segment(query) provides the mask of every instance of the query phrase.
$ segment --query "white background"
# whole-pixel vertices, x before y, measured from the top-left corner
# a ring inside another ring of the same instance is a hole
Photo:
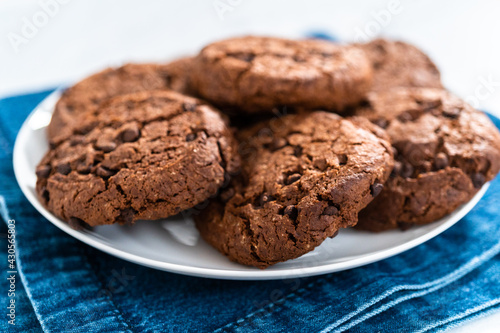
[[[322,31],[330,33],[345,41],[354,41],[359,35],[359,31],[367,31],[368,35],[393,37],[412,42],[426,51],[441,69],[444,83],[451,90],[476,106],[500,115],[500,1],[406,0],[297,1],[231,0],[177,1],[85,0],[0,0],[0,97],[39,90],[68,84],[104,67],[131,61],[161,61],[196,52],[203,45],[216,39],[243,34],[263,34],[290,37],[300,37],[309,32]],[[470,323],[452,332],[496,332],[500,324],[500,314]],[[217,13],[216,5],[225,6],[226,11]]]

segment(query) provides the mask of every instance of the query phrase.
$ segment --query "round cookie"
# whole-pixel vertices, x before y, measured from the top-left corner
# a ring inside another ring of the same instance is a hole
[[[368,204],[381,190],[393,166],[392,150],[389,143],[378,135],[381,131],[364,119],[346,120],[332,113],[318,111],[307,114],[286,116],[261,123],[238,134],[242,164],[242,173],[232,181],[229,187],[223,190],[218,200],[211,202],[208,207],[194,218],[201,235],[207,242],[234,261],[261,268],[298,257],[312,250],[327,238],[335,236],[339,229],[356,225],[358,212]]]
[[[85,79],[66,90],[56,105],[51,121],[48,127],[48,139],[57,141],[60,136],[71,132],[74,125],[78,125],[86,116],[86,112],[93,112],[101,102],[113,97],[130,93],[160,89],[169,89],[184,93],[188,92],[188,74],[191,64],[191,58],[183,58],[168,64],[127,64],[118,68],[108,68]]]
[[[152,91],[119,96],[105,102],[84,122],[74,129],[73,134],[64,138],[47,153],[37,167],[37,192],[42,202],[51,212],[65,221],[93,226],[116,223],[129,223],[139,219],[148,220],[165,218],[192,207],[215,195],[227,176],[237,171],[239,163],[236,143],[224,117],[216,110],[199,100],[169,91]]]
[[[365,44],[357,44],[363,50],[373,66],[373,82],[372,91],[382,91],[387,90],[393,87],[419,87],[442,88],[439,70],[429,57],[415,46],[399,41],[392,41],[384,39],[377,39]]]
[[[378,231],[396,228],[406,229],[415,224],[426,224],[443,217],[471,199],[484,183],[494,178],[500,169],[500,134],[488,117],[445,90],[425,88],[399,88],[389,91],[369,94],[367,106],[358,109],[354,114],[367,118],[385,129],[391,140],[395,153],[395,167],[381,194],[365,209],[360,213],[357,228]]]
[[[336,109],[342,109],[347,106],[357,104],[369,89],[371,84],[371,66],[363,51],[357,48],[336,45],[330,42],[317,40],[305,40],[299,41],[275,38],[249,36],[220,41],[206,46],[194,60],[191,82],[195,91],[202,97],[222,107],[236,107],[249,113],[263,112],[268,114],[273,107],[285,105],[294,107]]]

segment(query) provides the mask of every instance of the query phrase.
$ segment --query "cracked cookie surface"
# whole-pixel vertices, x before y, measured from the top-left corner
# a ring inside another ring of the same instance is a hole
[[[365,53],[372,65],[373,69],[373,83],[371,91],[381,91],[396,87],[417,87],[442,88],[439,70],[429,57],[415,46],[399,41],[393,41],[382,39],[377,39],[365,44],[357,44]]]
[[[42,202],[52,213],[73,225],[79,224],[92,226],[116,223],[130,223],[139,219],[151,220],[167,217],[194,206],[217,193],[227,173],[235,173],[239,165],[236,143],[224,117],[215,109],[199,100],[170,91],[138,92],[116,97],[105,102],[86,117],[85,121],[74,128],[72,133],[63,138],[49,150],[37,167],[37,192]]]
[[[78,125],[86,116],[86,112],[93,112],[104,101],[110,98],[125,94],[143,91],[148,91],[160,89],[169,89],[183,93],[188,92],[188,75],[191,65],[191,58],[183,58],[167,64],[129,64],[116,68],[108,68],[79,82],[65,91],[56,105],[51,121],[48,127],[48,136],[50,140],[57,140],[60,136],[71,132],[73,126]]]
[[[263,122],[238,134],[243,170],[221,194],[219,199],[212,201],[206,209],[194,217],[200,233],[205,240],[233,261],[262,268],[286,260],[296,258],[312,250],[328,237],[333,237],[339,229],[356,225],[358,212],[368,204],[381,190],[392,169],[393,162],[390,144],[375,134],[383,132],[365,119],[355,118],[348,120],[332,113],[318,111],[307,114],[286,116]]]
[[[396,228],[406,229],[415,224],[424,224],[432,222],[447,215],[466,202],[488,181],[495,177],[500,169],[500,133],[484,113],[477,111],[454,95],[443,90],[426,88],[398,88],[389,91],[369,94],[367,106],[357,109],[355,115],[365,117],[386,130],[395,151],[395,167],[381,194],[365,209],[360,213],[357,228],[378,231]]]
[[[264,112],[268,114],[273,107],[282,106],[331,109],[339,109],[358,103],[369,89],[371,82],[371,66],[363,51],[358,48],[338,45],[326,41],[314,40],[304,40],[300,41],[272,38],[248,36],[221,41],[206,46],[194,60],[192,83],[195,91],[202,97],[221,107],[233,106],[248,113]]]

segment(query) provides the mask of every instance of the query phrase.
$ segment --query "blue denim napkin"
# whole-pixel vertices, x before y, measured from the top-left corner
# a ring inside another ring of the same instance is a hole
[[[17,260],[16,301],[16,326],[9,325],[5,315],[0,316],[0,330],[63,332],[162,332],[166,331],[227,332],[376,332],[438,332],[499,310],[500,303],[500,179],[494,180],[484,198],[464,219],[438,237],[398,256],[356,269],[317,277],[259,282],[214,280],[190,277],[158,271],[117,259],[92,248],[63,233],[40,215],[25,199],[15,181],[12,165],[12,148],[17,133],[27,114],[50,92],[44,92],[0,100],[0,211],[5,222],[13,218],[16,222]],[[3,312],[7,311],[9,282],[3,277],[0,292]],[[6,223],[0,223],[0,247],[7,249]],[[8,272],[7,251],[1,250],[0,265],[3,272]],[[496,125],[500,127],[500,119],[492,118]]]

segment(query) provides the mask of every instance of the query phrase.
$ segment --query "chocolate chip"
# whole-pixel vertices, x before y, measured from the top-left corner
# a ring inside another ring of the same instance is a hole
[[[297,62],[301,63],[306,61],[306,58],[304,56],[300,55],[294,55],[293,58],[294,61]],[[322,53],[322,56],[325,57],[329,57],[332,55],[330,54],[326,54]]]
[[[400,173],[402,177],[407,178],[411,177],[413,175],[414,171],[414,167],[409,163],[404,163],[402,166],[402,168],[401,173]]]
[[[486,181],[486,177],[481,173],[477,173],[473,175],[471,177],[474,187],[478,189],[482,187],[485,183]]]
[[[120,211],[120,214],[118,218],[118,222],[122,224],[131,224],[133,223],[136,212],[134,209],[130,208],[127,208]]]
[[[453,109],[448,109],[443,111],[443,115],[448,118],[453,119],[455,119],[459,117],[461,112],[461,109],[457,108],[451,108]]]
[[[398,227],[401,231],[405,231],[411,228],[415,225],[414,223],[402,222],[397,222]]]
[[[440,100],[436,100],[432,101],[417,101],[418,104],[422,107],[424,111],[429,111],[438,107],[442,105],[442,101]]]
[[[74,135],[70,140],[70,145],[73,146],[80,144],[82,144],[85,140],[85,138],[83,136],[79,135]]]
[[[339,165],[346,165],[348,160],[347,155],[343,154],[340,154],[336,157],[338,157]]]
[[[288,144],[287,140],[283,138],[275,138],[272,143],[271,147],[273,151],[277,150],[284,147]]]
[[[196,136],[196,134],[192,133],[191,133],[187,135],[186,138],[186,142],[189,142],[195,140]]]
[[[380,183],[374,183],[374,184],[370,186],[370,191],[372,196],[375,197],[380,194],[383,189],[384,185]]]
[[[372,106],[370,102],[371,101],[366,100],[362,100],[359,105],[360,107],[365,108],[371,108]]]
[[[223,182],[221,186],[221,189],[223,189],[227,187],[230,183],[232,178],[231,174],[229,172],[225,171],[224,174]],[[225,161],[222,160],[221,163],[221,167],[222,165],[225,169]]]
[[[255,55],[254,54],[246,53],[235,53],[233,54],[229,54],[230,56],[246,62],[251,62],[255,57]]]
[[[96,174],[101,177],[109,177],[115,174],[115,172],[114,171],[109,169],[102,166],[99,166],[96,171]]]
[[[388,122],[386,119],[381,118],[376,120],[375,119],[374,124],[384,129],[386,129],[389,123]]]
[[[56,171],[61,174],[66,175],[68,175],[71,171],[71,167],[69,163],[62,163],[56,166]]]
[[[91,166],[87,164],[81,163],[83,164],[78,165],[77,168],[77,172],[81,174],[86,174],[90,173],[91,169]]]
[[[403,122],[408,122],[414,119],[410,112],[404,112],[397,117],[399,121]]]
[[[288,185],[289,185],[297,181],[301,178],[301,175],[297,173],[293,174],[287,177],[285,184]]]
[[[230,188],[227,190],[222,192],[220,196],[221,200],[225,203],[229,201],[235,194],[235,192],[234,188]]]
[[[252,60],[256,57],[255,56],[254,54],[248,54],[241,60],[247,61],[245,62],[249,62],[254,61]]]
[[[328,237],[330,238],[334,238],[339,234],[339,230],[338,230],[336,231],[335,232],[332,236]]]
[[[324,215],[332,216],[337,214],[339,211],[339,209],[337,207],[333,206],[327,206],[323,212]]]
[[[335,56],[333,53],[329,52],[322,52],[320,53],[322,57],[329,58],[331,58]]]
[[[92,230],[92,227],[89,225],[84,221],[83,220],[76,217],[71,217],[68,221],[68,225],[72,228],[79,231],[86,229],[88,230]]]
[[[113,151],[116,147],[116,143],[112,142],[113,141],[98,140],[95,145],[96,150],[100,150],[107,153]]]
[[[95,151],[95,155],[94,153],[92,157],[93,159],[93,163],[94,165],[98,163],[103,161],[104,159],[104,153],[99,151],[98,151],[96,153]]]
[[[50,199],[50,194],[49,192],[45,187],[42,192],[42,197],[45,201],[47,203]]]
[[[430,114],[436,117],[440,117],[442,113],[441,114],[441,110],[436,108],[437,109],[432,109],[430,112]]]
[[[449,161],[448,157],[445,153],[441,152],[436,155],[434,163],[437,169],[443,169],[449,165]]]
[[[184,111],[192,112],[195,111],[196,107],[196,104],[188,103],[184,103],[182,106]]]
[[[135,103],[131,101],[127,101],[125,104],[126,108],[130,110],[134,109],[135,107]],[[146,82],[146,84],[149,84],[149,82]]]
[[[50,165],[40,165],[36,170],[36,174],[38,178],[48,178],[50,174],[51,170],[52,169]]]
[[[134,125],[132,126],[127,128],[121,133],[122,139],[125,142],[131,142],[136,141],[139,137],[140,134],[139,129],[136,125]]]
[[[316,158],[318,159],[314,159],[313,164],[316,168],[322,171],[324,171],[325,170],[327,166],[327,162],[325,158]]]
[[[294,153],[293,153],[296,157],[300,157],[298,156],[302,155],[303,148],[300,146],[295,146],[294,149]]]
[[[298,216],[298,209],[293,205],[288,205],[284,210],[284,214],[288,216],[290,219],[295,220]]]
[[[74,132],[78,135],[85,135],[89,133],[95,126],[94,122],[89,123],[85,124],[80,127],[76,128]]]

